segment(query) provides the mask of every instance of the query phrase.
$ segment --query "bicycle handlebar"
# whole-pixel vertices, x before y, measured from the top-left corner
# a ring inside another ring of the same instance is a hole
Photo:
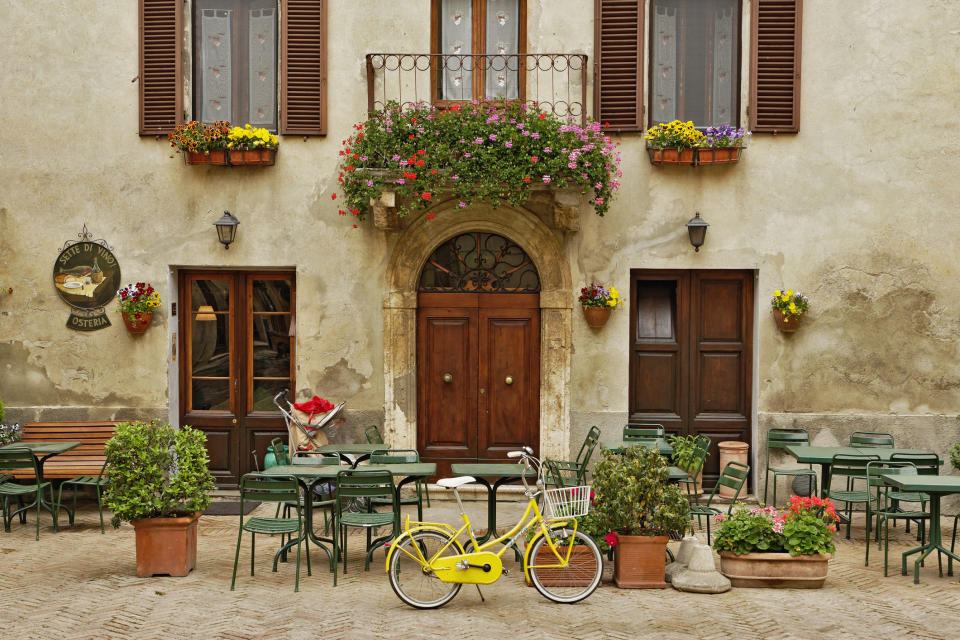
[[[537,482],[539,488],[540,479],[542,468],[541,462],[533,455],[533,449],[528,446],[524,446],[522,450],[518,451],[511,451],[507,453],[507,458],[516,458],[520,457],[525,467],[521,477],[521,481],[525,489],[525,492],[529,494],[531,490],[527,482],[526,475],[527,470],[535,468],[537,472]]]

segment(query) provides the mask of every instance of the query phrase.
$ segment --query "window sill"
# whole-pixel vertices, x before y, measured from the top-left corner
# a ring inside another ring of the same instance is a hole
[[[681,152],[676,148],[647,148],[651,164],[657,166],[711,166],[737,164],[747,147],[703,148],[685,149]]]

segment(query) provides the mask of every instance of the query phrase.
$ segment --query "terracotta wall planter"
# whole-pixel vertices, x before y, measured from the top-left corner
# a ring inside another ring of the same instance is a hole
[[[610,317],[611,308],[607,307],[586,306],[582,306],[583,313],[587,323],[591,328],[599,328],[604,326]]]
[[[742,147],[723,147],[719,148],[697,148],[697,165],[709,165],[732,164],[738,162],[741,155]]]
[[[142,313],[138,314],[129,314],[125,312],[121,312],[122,318],[129,332],[135,335],[144,333],[150,325],[153,316],[153,312]]]
[[[653,148],[648,149],[651,163],[655,165],[680,165],[691,166],[695,164],[696,153],[696,149],[685,149],[681,151],[676,148],[665,148],[663,149]]]
[[[574,545],[571,551],[570,564],[569,568],[545,569],[538,569],[537,573],[541,583],[545,586],[589,586],[594,575],[591,569],[594,565],[595,559],[591,549],[584,545]],[[558,560],[549,546],[545,545],[539,549],[533,561],[533,565],[550,564],[557,564]],[[588,570],[586,578],[579,578],[569,575],[569,571],[579,567]],[[532,582],[527,575],[526,581],[528,586],[532,586]],[[565,552],[564,548],[560,550],[561,554]]]
[[[789,315],[784,316],[780,310],[773,308],[771,308],[772,314],[774,320],[781,332],[792,333],[799,329],[803,320],[803,315],[796,317]]]
[[[632,536],[618,535],[618,543],[615,547],[614,582],[619,588],[665,588],[665,558],[668,536]]]
[[[185,163],[189,165],[210,165],[225,166],[228,164],[227,157],[227,152],[224,150],[214,150],[209,152],[194,152],[184,151]]]
[[[197,512],[190,516],[170,518],[155,518],[143,519],[132,522],[136,536],[137,577],[148,577],[161,574],[183,577],[196,567],[198,520],[202,512]]]
[[[791,556],[787,553],[750,553],[738,556],[728,551],[721,551],[720,555],[721,559],[721,573],[729,579],[734,587],[781,588],[821,588],[826,580],[830,555],[813,555]]]
[[[269,166],[275,164],[276,149],[256,149],[252,150],[229,150],[229,162],[231,166]]]

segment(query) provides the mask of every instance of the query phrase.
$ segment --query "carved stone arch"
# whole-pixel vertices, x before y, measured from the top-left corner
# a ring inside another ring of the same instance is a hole
[[[502,206],[495,210],[485,206],[476,206],[466,210],[448,210],[448,205],[440,209],[432,220],[421,214],[400,232],[387,268],[384,301],[384,381],[385,385],[384,426],[387,443],[397,448],[415,448],[417,383],[416,368],[416,326],[417,290],[421,270],[432,252],[448,238],[471,231],[489,232],[505,236],[519,245],[536,265],[541,280],[540,433],[540,452],[542,456],[566,459],[569,455],[570,415],[569,396],[573,297],[570,267],[558,237],[533,213],[521,208]]]

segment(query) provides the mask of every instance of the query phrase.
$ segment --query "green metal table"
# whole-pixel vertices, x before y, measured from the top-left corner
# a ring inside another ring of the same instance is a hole
[[[616,453],[622,453],[627,448],[633,446],[644,446],[657,448],[662,456],[672,456],[673,450],[671,446],[667,440],[663,438],[656,439],[622,440],[600,441],[601,448],[609,449]]]
[[[820,480],[821,484],[820,497],[829,497],[829,487],[827,483],[831,472],[833,457],[837,455],[854,455],[861,456],[870,455],[879,457],[881,461],[890,461],[893,454],[921,454],[930,453],[930,451],[910,449],[858,447],[840,446],[823,446],[791,445],[784,448],[788,453],[797,459],[798,463],[818,464],[821,468]]]
[[[321,547],[327,554],[331,564],[331,571],[335,571],[331,549],[327,545],[332,545],[333,539],[320,537],[315,534],[313,526],[313,502],[312,497],[315,486],[322,481],[335,480],[338,473],[347,467],[332,465],[315,465],[298,464],[294,465],[277,465],[263,471],[264,475],[294,476],[306,492],[304,501],[306,506],[306,525],[304,535],[300,540],[306,539]],[[388,470],[396,478],[402,478],[396,485],[397,500],[402,487],[416,480],[423,479],[436,474],[436,463],[404,463],[402,464],[373,464],[363,467],[364,470]],[[278,551],[274,559],[274,571],[276,571],[278,561],[281,557],[285,558],[287,551],[298,544],[298,540],[291,540]]]
[[[339,443],[337,444],[330,444],[319,447],[316,451],[322,453],[335,453],[345,462],[355,467],[358,463],[369,459],[374,451],[389,449],[388,445],[382,444],[358,443]],[[351,455],[356,457],[351,459]]]
[[[46,460],[54,456],[79,447],[83,443],[78,441],[20,441],[4,445],[1,449],[15,448],[28,450],[37,462],[38,472],[40,476],[37,480],[38,485],[43,482],[43,466]],[[47,508],[54,520],[54,530],[57,531],[57,516],[51,508]],[[26,522],[26,513],[22,512],[20,516],[21,522]],[[72,521],[72,510],[67,507],[62,507],[68,511],[69,516]]]
[[[916,553],[920,554],[914,565],[914,583],[919,584],[919,568],[924,559],[935,550],[940,554],[946,554],[948,558],[948,575],[953,576],[953,559],[960,561],[960,557],[942,545],[940,498],[944,495],[960,493],[960,476],[914,476],[895,474],[881,474],[881,480],[906,492],[921,492],[930,495],[930,525],[926,544],[903,553],[902,560],[902,575],[907,575],[907,557]],[[942,578],[942,565],[939,573]]]
[[[536,480],[537,474],[535,470],[529,468],[524,473],[525,465],[513,463],[456,463],[451,465],[451,471],[454,476],[472,476],[488,490],[488,525],[487,532],[476,540],[481,545],[494,535],[496,528],[497,492],[500,487],[506,484],[520,481],[523,476],[530,480]],[[495,480],[491,486],[490,482],[491,479]]]

